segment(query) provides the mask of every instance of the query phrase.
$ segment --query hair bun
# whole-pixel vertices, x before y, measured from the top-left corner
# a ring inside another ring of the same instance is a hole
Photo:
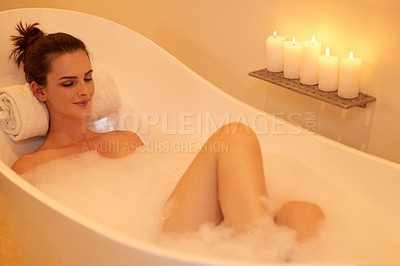
[[[15,47],[10,55],[13,56],[15,61],[19,67],[21,63],[25,63],[26,55],[29,48],[39,39],[47,35],[37,27],[40,23],[26,24],[25,27],[21,21],[16,27],[17,32],[18,30],[19,36],[11,36],[11,40]]]

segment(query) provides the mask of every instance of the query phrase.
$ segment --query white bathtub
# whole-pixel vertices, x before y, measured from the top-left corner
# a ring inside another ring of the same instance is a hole
[[[142,36],[127,28],[104,19],[76,12],[50,9],[19,9],[0,13],[1,36],[0,41],[0,86],[11,85],[22,80],[15,78],[15,64],[8,58],[11,47],[9,36],[14,33],[15,24],[21,19],[30,22],[39,21],[47,32],[65,31],[82,39],[96,59],[109,67],[116,79],[125,103],[129,105],[138,113],[168,114],[169,120],[168,129],[178,128],[178,114],[212,114],[214,121],[222,121],[229,111],[231,121],[245,118],[247,122],[258,121],[251,126],[258,132],[263,152],[289,154],[301,162],[312,167],[314,171],[345,192],[350,194],[383,219],[388,229],[393,231],[393,237],[400,237],[400,165],[350,148],[317,135],[311,134],[246,105],[224,93],[197,75],[162,49]],[[126,237],[78,214],[53,200],[23,180],[8,167],[23,153],[33,150],[43,141],[39,138],[16,143],[0,132],[0,207],[17,248],[20,261],[23,265],[53,266],[58,265],[97,265],[236,265],[231,261],[224,261],[198,257],[165,250],[161,248]],[[269,125],[268,132],[263,128],[259,125]]]

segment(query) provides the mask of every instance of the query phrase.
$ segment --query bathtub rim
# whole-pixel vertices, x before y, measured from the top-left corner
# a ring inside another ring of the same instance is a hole
[[[7,166],[0,160],[0,173],[11,182],[26,193],[33,197],[41,203],[65,218],[73,221],[88,230],[120,245],[130,248],[155,256],[168,259],[171,261],[178,261],[181,263],[188,263],[188,265],[204,265],[227,266],[272,266],[281,265],[281,262],[264,262],[240,260],[231,260],[227,258],[208,257],[206,256],[179,251],[161,246],[142,240],[127,236],[94,220],[83,215],[59,202],[35,187],[29,183]],[[339,262],[314,261],[310,262],[305,262],[289,263],[293,266],[334,266],[338,265],[343,266],[366,266],[365,262]],[[6,215],[3,216],[7,225]]]
[[[232,265],[232,261],[221,259],[217,259],[171,250],[142,240],[127,236],[116,230],[108,227],[68,207],[35,187],[18,175],[1,160],[0,163],[1,174],[11,182],[26,193],[30,195],[43,204],[57,213],[75,222],[89,230],[121,245],[161,257],[165,257],[171,259],[177,259],[189,262],[195,261],[201,263],[207,263],[211,265]],[[4,215],[5,221],[7,225],[6,215]],[[256,263],[253,265],[261,265]]]
[[[33,197],[41,203],[46,205],[49,208],[68,219],[95,233],[100,235],[110,241],[116,242],[118,245],[122,245],[126,247],[135,249],[159,257],[166,258],[172,261],[177,259],[181,264],[186,262],[190,265],[205,265],[228,266],[272,266],[281,265],[281,263],[273,262],[266,262],[230,260],[229,258],[220,258],[210,257],[179,251],[164,247],[125,235],[94,220],[83,215],[59,202],[35,187],[29,183],[7,166],[0,159],[0,173],[11,182],[19,188]],[[332,262],[320,261],[313,261],[311,262],[303,262],[289,263],[293,266],[345,266],[366,266],[365,262],[344,262],[338,261]],[[6,225],[7,225],[6,217],[4,217]]]

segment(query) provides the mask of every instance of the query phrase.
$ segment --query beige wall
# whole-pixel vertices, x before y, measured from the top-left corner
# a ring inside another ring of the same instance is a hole
[[[23,7],[51,7],[75,10],[93,14],[115,21],[133,29],[149,38],[167,50],[199,74],[223,90],[251,105],[283,118],[305,125],[308,121],[310,113],[317,115],[317,129],[320,134],[350,146],[400,163],[400,89],[396,79],[400,73],[400,53],[398,48],[400,41],[400,0],[337,0],[333,1],[319,0],[251,0],[247,1],[231,0],[114,0],[15,0],[0,2],[0,10]],[[323,50],[328,44],[332,53],[344,58],[351,50],[363,60],[362,85],[361,91],[376,96],[377,103],[368,105],[366,109],[358,108],[344,110],[249,77],[247,72],[265,67],[264,40],[275,30],[288,38],[295,36],[297,40],[309,40],[314,33],[323,44]]]

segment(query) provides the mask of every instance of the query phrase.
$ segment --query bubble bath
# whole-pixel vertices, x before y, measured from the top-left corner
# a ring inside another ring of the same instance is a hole
[[[109,159],[101,157],[94,151],[85,152],[49,162],[25,174],[25,178],[39,189],[74,210],[104,225],[131,237],[179,251],[240,261],[283,262],[354,262],[369,265],[392,265],[392,261],[400,262],[400,255],[395,253],[400,247],[398,241],[386,230],[382,221],[349,195],[335,187],[322,177],[313,172],[309,166],[303,164],[287,154],[263,154],[263,159],[269,198],[268,203],[271,210],[275,210],[284,202],[291,200],[304,200],[314,202],[323,208],[326,218],[319,231],[319,236],[302,244],[295,240],[295,232],[288,228],[276,225],[271,217],[264,218],[247,234],[236,235],[233,230],[224,224],[218,225],[205,224],[196,232],[174,236],[162,234],[162,216],[164,203],[203,143],[199,138],[171,136],[161,138],[157,142],[150,142],[136,152],[122,159]]]

